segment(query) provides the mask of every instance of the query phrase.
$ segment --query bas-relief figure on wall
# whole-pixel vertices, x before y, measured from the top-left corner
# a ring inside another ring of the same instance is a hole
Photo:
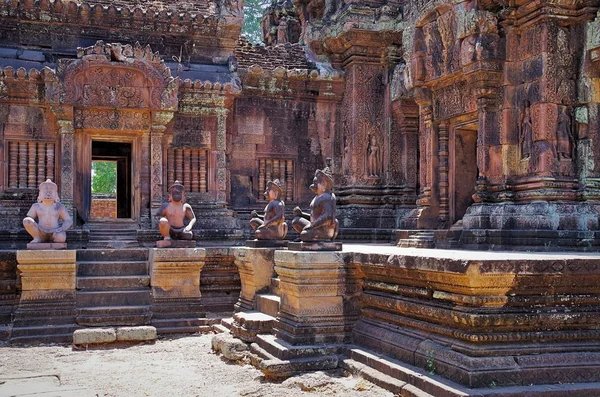
[[[283,240],[287,234],[288,226],[285,220],[285,202],[281,199],[282,193],[281,181],[277,180],[267,182],[266,190],[264,196],[270,201],[265,208],[263,216],[259,215],[256,211],[252,211],[250,225],[255,232],[256,239],[261,240]]]
[[[27,217],[23,220],[23,224],[26,230],[33,238],[32,243],[64,243],[66,240],[66,231],[71,227],[73,223],[65,206],[60,201],[57,190],[57,185],[49,179],[39,185],[38,202],[33,204],[27,214]],[[62,224],[58,221],[61,220]]]
[[[178,181],[176,181],[169,189],[169,201],[161,206],[156,215],[160,217],[159,224],[159,230],[165,241],[173,239],[180,240],[192,240],[193,237],[192,228],[197,220],[191,206],[185,202],[185,187]],[[186,217],[190,221],[185,225]]]
[[[523,112],[522,119],[521,117],[520,135],[519,139],[521,151],[521,159],[529,159],[531,155],[532,151],[533,135],[533,127],[530,107],[529,103],[526,103]]]
[[[333,192],[333,180],[329,166],[324,169],[316,171],[314,176],[313,183],[310,188],[316,195],[313,199],[310,205],[311,210],[310,214],[302,212],[300,208],[296,207],[293,212],[295,217],[292,222],[292,226],[300,235],[300,239],[304,242],[308,242],[330,240],[335,240],[339,231],[339,223],[336,217],[336,198]]]
[[[565,160],[574,158],[574,149],[575,145],[571,119],[571,117],[566,106],[562,106],[558,118],[557,132],[556,133],[557,145],[556,149],[559,160]]]
[[[370,135],[367,150],[367,177],[374,178],[382,176],[382,154],[375,135]]]

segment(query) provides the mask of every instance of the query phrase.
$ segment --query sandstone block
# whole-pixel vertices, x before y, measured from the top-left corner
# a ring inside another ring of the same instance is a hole
[[[76,330],[73,334],[73,345],[85,345],[94,344],[111,343],[116,341],[116,333],[114,328],[95,328],[91,329],[84,329]]]
[[[153,326],[140,326],[136,327],[120,327],[116,329],[116,337],[117,341],[151,341],[156,340],[157,336],[157,329]]]

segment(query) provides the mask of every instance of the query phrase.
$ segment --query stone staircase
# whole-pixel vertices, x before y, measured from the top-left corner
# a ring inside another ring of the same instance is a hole
[[[255,295],[255,311],[247,312],[241,312],[234,314],[233,318],[227,319],[223,319],[221,323],[222,326],[221,331],[226,329],[230,330],[232,334],[247,342],[253,342],[257,340],[257,336],[263,334],[272,334],[275,321],[279,311],[280,301],[279,277],[272,277],[269,291]]]
[[[411,235],[407,238],[402,239],[398,240],[398,246],[404,248],[435,248],[435,231],[421,231]]]
[[[140,246],[137,240],[137,224],[131,221],[124,220],[122,221],[88,222],[86,225],[89,230],[89,240],[87,244],[87,249],[109,248],[116,249],[131,248],[135,248]]]
[[[81,326],[132,326],[149,324],[152,318],[150,280],[147,248],[113,250],[109,249],[98,249],[78,250],[77,255],[77,290],[76,295],[77,317],[77,324]]]

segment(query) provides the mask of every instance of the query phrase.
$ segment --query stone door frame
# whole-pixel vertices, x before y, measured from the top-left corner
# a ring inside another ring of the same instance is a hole
[[[476,137],[479,132],[477,115],[476,113],[474,118],[468,118],[462,117],[458,119],[450,120],[449,127],[449,143],[448,147],[449,153],[448,166],[448,180],[449,184],[448,191],[448,205],[450,226],[460,220],[456,218],[456,200],[455,196],[457,183],[456,178],[456,139],[459,130],[468,130],[475,131]],[[476,147],[475,155],[475,159],[477,162],[477,149]],[[473,166],[478,167],[478,162]]]
[[[131,210],[131,218],[119,218],[123,220],[131,220],[139,224],[142,215],[141,202],[142,204],[141,189],[141,171],[143,167],[142,150],[142,143],[143,135],[149,135],[151,131],[127,131],[125,130],[113,131],[80,129],[75,131],[77,151],[77,162],[76,169],[80,171],[77,176],[77,183],[80,187],[77,191],[74,202],[75,207],[85,216],[87,210],[86,222],[90,222],[89,214],[91,207],[91,175],[92,153],[92,141],[101,141],[115,143],[127,143],[131,144],[131,178],[130,182],[131,194],[130,202]],[[87,203],[85,201],[85,193],[89,191],[89,199]]]

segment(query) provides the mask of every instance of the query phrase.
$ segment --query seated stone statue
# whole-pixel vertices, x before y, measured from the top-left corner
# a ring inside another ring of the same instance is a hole
[[[27,214],[27,217],[23,220],[23,224],[26,230],[33,238],[32,243],[62,243],[66,242],[66,232],[72,225],[72,221],[66,208],[60,201],[57,190],[57,185],[48,179],[40,184],[39,189],[38,202],[33,204]],[[63,221],[59,225],[59,219]]]
[[[332,191],[333,189],[333,179],[330,171],[328,167],[323,170],[317,170],[310,189],[316,194],[310,205],[311,213],[304,213],[298,206],[294,210],[294,218],[291,224],[297,232],[300,233],[300,239],[305,242],[332,240],[336,238],[339,231],[339,221],[335,218],[336,212],[336,198]]]
[[[163,203],[156,215],[160,217],[159,224],[159,230],[164,239],[168,241],[172,239],[181,240],[191,240],[193,237],[192,228],[196,221],[196,218],[191,206],[185,202],[184,187],[179,181],[176,181],[169,189],[169,198],[167,203]],[[184,222],[186,217],[190,220],[186,226]]]
[[[266,190],[264,195],[269,201],[264,211],[264,216],[260,216],[256,211],[252,211],[250,225],[255,231],[255,237],[259,240],[283,240],[287,234],[288,226],[285,220],[285,204],[281,198],[282,192],[280,180],[276,180],[267,182]]]

